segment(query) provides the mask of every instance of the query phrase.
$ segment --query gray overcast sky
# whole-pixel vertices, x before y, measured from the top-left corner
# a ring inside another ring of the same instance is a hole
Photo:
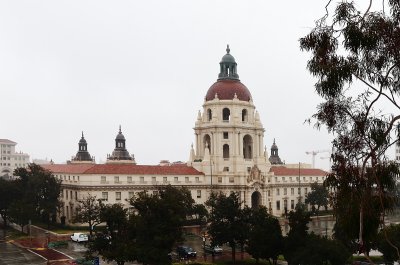
[[[226,44],[230,44],[232,55],[236,58],[240,79],[250,90],[265,129],[265,143],[269,149],[275,137],[281,158],[288,163],[311,162],[311,156],[306,155],[304,151],[329,149],[331,137],[324,130],[318,131],[303,121],[313,114],[320,99],[314,92],[314,80],[306,70],[306,62],[310,55],[299,51],[298,39],[308,33],[314,25],[314,21],[323,15],[325,2],[320,0],[298,1],[225,1],[221,0],[127,1],[28,1],[0,1],[0,74],[1,106],[0,137],[17,141],[17,149],[29,153],[32,158],[51,158],[57,163],[63,163],[77,152],[81,131],[84,131],[90,153],[95,156],[97,162],[103,162],[114,147],[114,140],[120,124],[127,141],[128,151],[134,154],[139,164],[156,164],[162,159],[187,161],[194,136],[193,127],[208,88],[216,81],[221,57],[225,54]],[[319,159],[327,153],[316,157],[316,167],[328,168],[328,161]]]

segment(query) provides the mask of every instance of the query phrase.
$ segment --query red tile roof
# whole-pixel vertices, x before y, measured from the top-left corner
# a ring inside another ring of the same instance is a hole
[[[299,169],[297,168],[289,168],[282,166],[275,166],[271,167],[270,172],[272,172],[277,176],[299,176]],[[329,173],[320,169],[308,168],[301,168],[300,171],[300,176],[325,176]]]
[[[192,167],[181,165],[161,166],[143,165],[121,164],[57,164],[52,165],[43,165],[44,168],[49,170],[54,173],[77,174],[123,174],[130,175],[128,174],[137,175],[204,175],[203,173],[198,171]]]
[[[206,95],[206,101],[209,101],[214,99],[216,93],[220,100],[230,100],[234,99],[234,95],[236,94],[237,98],[240,100],[245,101],[249,101],[251,98],[251,94],[247,87],[239,81],[235,80],[220,80],[213,84],[209,89]]]

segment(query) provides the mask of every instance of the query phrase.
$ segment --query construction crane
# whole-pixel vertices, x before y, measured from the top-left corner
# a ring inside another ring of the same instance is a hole
[[[312,155],[312,168],[315,168],[315,156],[320,153],[331,153],[331,150],[319,150],[317,151],[306,151],[305,153],[309,155]]]

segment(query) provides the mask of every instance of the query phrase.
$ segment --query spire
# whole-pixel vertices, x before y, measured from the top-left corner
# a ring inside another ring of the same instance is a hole
[[[84,138],[84,135],[82,130],[82,138]]]
[[[121,129],[121,125],[119,125],[119,133],[121,134],[122,133]]]
[[[239,80],[239,77],[237,73],[237,64],[234,57],[230,54],[230,48],[228,43],[226,50],[227,53],[223,56],[221,61],[220,64],[220,72],[218,76],[218,80]]]

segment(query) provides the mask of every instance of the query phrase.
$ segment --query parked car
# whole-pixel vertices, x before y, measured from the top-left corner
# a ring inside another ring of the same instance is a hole
[[[82,233],[73,233],[71,236],[71,240],[77,242],[84,242],[88,241],[88,236],[86,234]]]
[[[220,246],[216,245],[214,246],[208,244],[208,246],[206,243],[205,248],[205,252],[211,253],[215,255],[218,254],[222,254],[223,250]]]
[[[197,252],[192,248],[188,246],[178,246],[176,250],[177,253],[180,258],[188,258],[195,257],[197,256]]]

